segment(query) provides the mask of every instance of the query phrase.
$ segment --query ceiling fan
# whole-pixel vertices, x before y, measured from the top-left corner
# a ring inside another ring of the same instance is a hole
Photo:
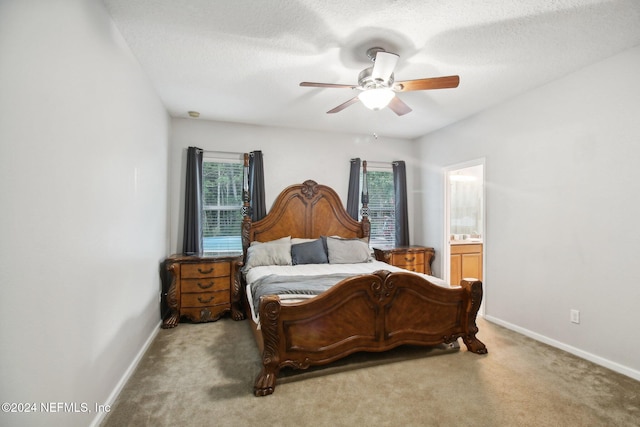
[[[305,82],[301,82],[299,86],[310,87],[333,88],[345,88],[356,89],[360,91],[358,95],[330,110],[326,113],[336,113],[357,102],[362,102],[368,109],[379,110],[387,106],[399,116],[406,114],[413,110],[395,94],[399,92],[451,88],[459,86],[459,75],[401,81],[394,81],[394,72],[399,56],[393,53],[387,52],[382,48],[374,47],[367,50],[367,56],[375,64],[359,73],[357,85]]]

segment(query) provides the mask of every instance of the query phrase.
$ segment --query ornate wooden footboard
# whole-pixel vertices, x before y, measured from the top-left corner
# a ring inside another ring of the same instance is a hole
[[[261,326],[263,367],[254,384],[254,394],[259,397],[273,393],[279,370],[284,367],[304,369],[314,365],[323,365],[359,351],[380,352],[405,344],[431,346],[443,343],[449,343],[461,337],[469,351],[480,354],[488,353],[485,345],[476,338],[477,328],[475,320],[482,298],[482,284],[478,281],[463,281],[460,288],[445,288],[432,284],[421,277],[411,273],[390,273],[386,271],[379,271],[373,274],[358,276],[343,281],[316,298],[297,304],[281,305],[278,296],[263,297],[259,309]]]

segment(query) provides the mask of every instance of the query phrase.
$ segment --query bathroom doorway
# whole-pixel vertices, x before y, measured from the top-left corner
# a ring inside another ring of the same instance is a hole
[[[443,247],[444,268],[443,277],[450,283],[459,283],[462,278],[475,278],[484,281],[484,268],[486,235],[485,220],[485,193],[484,174],[485,164],[484,159],[477,160],[451,166],[445,169],[445,241]],[[481,307],[481,313],[485,312]]]

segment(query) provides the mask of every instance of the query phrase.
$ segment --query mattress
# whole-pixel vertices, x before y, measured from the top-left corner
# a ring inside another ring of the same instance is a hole
[[[386,270],[392,272],[410,272],[410,271],[390,265],[381,261],[373,260],[369,262],[352,264],[312,264],[290,265],[274,265],[253,267],[244,273],[246,284],[246,293],[250,308],[253,321],[258,324],[258,307],[254,307],[254,294],[252,289],[257,289],[252,285],[267,277],[274,278],[281,277],[284,283],[289,278],[309,277],[310,279],[319,276],[356,275],[369,274],[379,270]],[[277,293],[283,305],[299,302],[317,296],[309,293],[298,293],[294,292]],[[451,287],[444,281],[436,277],[414,272],[411,272],[424,278],[436,285],[448,288]],[[334,285],[342,279],[337,279]]]

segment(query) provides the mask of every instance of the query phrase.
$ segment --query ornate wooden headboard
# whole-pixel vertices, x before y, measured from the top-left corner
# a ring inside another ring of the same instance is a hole
[[[321,236],[332,236],[368,238],[370,231],[370,223],[366,215],[361,222],[356,221],[348,214],[336,192],[328,186],[321,185],[312,180],[307,180],[302,184],[292,185],[283,190],[275,201],[269,214],[259,221],[252,222],[250,216],[245,212],[242,232],[243,248],[245,252],[252,241],[265,242],[288,236],[300,238],[317,238]]]

